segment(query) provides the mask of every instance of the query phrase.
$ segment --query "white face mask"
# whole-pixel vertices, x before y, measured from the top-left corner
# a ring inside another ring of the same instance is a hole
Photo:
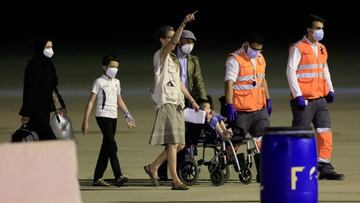
[[[52,48],[44,48],[43,53],[46,57],[51,58],[54,54],[54,52]]]
[[[181,49],[184,54],[190,54],[193,49],[194,45],[195,44],[191,43],[189,44],[185,44],[181,46]]]
[[[112,78],[114,78],[116,76],[118,69],[119,68],[116,68],[108,67],[106,71],[106,75]]]

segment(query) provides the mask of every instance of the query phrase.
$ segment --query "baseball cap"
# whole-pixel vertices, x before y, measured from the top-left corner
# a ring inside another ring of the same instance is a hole
[[[190,30],[183,30],[182,35],[181,33],[181,38],[192,39],[196,41],[197,40],[194,35]]]

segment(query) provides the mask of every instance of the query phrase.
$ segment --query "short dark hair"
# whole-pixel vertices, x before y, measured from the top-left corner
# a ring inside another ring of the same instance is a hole
[[[154,37],[157,40],[161,39],[159,38],[163,38],[167,37],[167,33],[170,31],[175,31],[173,27],[168,25],[163,25],[165,26],[161,26],[158,30],[158,31],[155,32]]]
[[[195,101],[199,104],[197,105],[200,105],[206,103],[210,103],[210,101],[205,99],[199,98]]]
[[[111,61],[115,61],[119,63],[119,60],[115,55],[111,54],[107,54],[109,55],[105,55],[102,60],[102,65],[105,66],[109,65]]]
[[[248,34],[247,40],[249,44],[254,43],[263,44],[264,42],[264,35],[262,33],[258,32],[252,32]]]
[[[205,104],[209,104],[210,105],[210,109],[211,107],[210,101],[205,99],[200,98],[196,100],[197,104],[200,106],[200,109],[203,109]]]
[[[210,109],[214,109],[213,100],[211,96],[209,95],[207,95],[207,99],[200,98],[200,97],[196,99],[197,104],[200,106],[201,106],[206,103],[209,103],[210,105]]]
[[[325,20],[323,18],[316,15],[311,15],[313,14],[309,15],[306,17],[305,24],[305,29],[308,28],[312,28],[313,26],[313,22],[318,21],[323,22],[321,23],[325,23]]]

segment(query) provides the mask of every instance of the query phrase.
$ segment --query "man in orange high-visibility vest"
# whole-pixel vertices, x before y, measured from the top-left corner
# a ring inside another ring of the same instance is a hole
[[[259,33],[251,33],[246,41],[241,48],[230,54],[226,63],[225,88],[226,115],[228,123],[233,127],[237,128],[242,137],[248,132],[249,132],[256,142],[258,147],[260,148],[261,138],[265,133],[265,128],[269,126],[269,117],[271,113],[271,102],[265,77],[265,70],[266,64],[265,59],[261,52],[263,45],[263,35]],[[257,182],[260,182],[260,159],[259,154],[254,155],[257,172]]]
[[[317,16],[311,15],[307,17],[306,26],[306,35],[300,40],[290,47],[286,73],[292,95],[290,103],[293,116],[292,127],[310,127],[312,122],[316,132],[318,150],[318,159],[319,179],[336,180],[343,180],[345,176],[335,172],[334,168],[330,163],[332,152],[332,133],[328,107],[328,103],[334,102],[334,90],[331,79],[327,62],[328,55],[325,46],[319,42],[324,37],[324,20]]]

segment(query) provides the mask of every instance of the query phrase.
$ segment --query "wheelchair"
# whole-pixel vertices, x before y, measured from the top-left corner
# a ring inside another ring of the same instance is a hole
[[[213,185],[219,186],[227,182],[230,176],[230,166],[233,165],[235,171],[238,175],[240,182],[244,184],[250,184],[252,180],[253,175],[251,170],[254,164],[254,159],[259,158],[259,150],[253,138],[249,136],[245,136],[241,130],[235,127],[231,128],[234,134],[232,138],[227,140],[218,137],[215,131],[210,127],[209,123],[200,124],[186,123],[186,146],[178,155],[178,175],[183,183],[189,186],[196,184],[198,180],[201,169],[201,166],[207,166],[210,176],[210,180]],[[242,153],[237,154],[235,149],[234,144],[240,146],[246,146],[246,150]],[[206,160],[206,149],[212,149],[214,155],[208,160]],[[202,149],[202,157],[198,159],[195,158],[198,154],[198,149]],[[223,104],[221,100],[225,98],[220,98],[219,100],[221,104]]]

